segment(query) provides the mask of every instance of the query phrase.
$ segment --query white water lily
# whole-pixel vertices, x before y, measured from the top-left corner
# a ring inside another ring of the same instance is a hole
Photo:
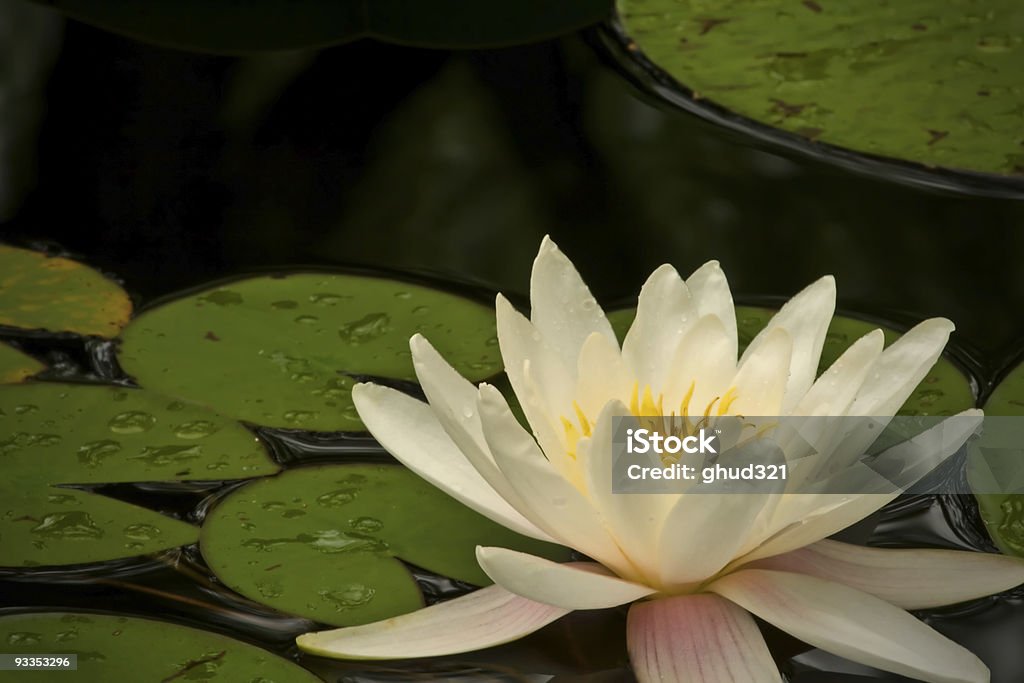
[[[751,613],[812,645],[852,660],[921,680],[939,683],[984,683],[990,674],[978,658],[904,611],[956,603],[999,592],[1024,582],[1024,563],[1008,557],[946,550],[883,550],[840,543],[826,538],[879,509],[897,494],[615,495],[611,489],[611,420],[618,415],[672,414],[867,416],[893,416],[940,356],[953,326],[942,318],[923,322],[884,350],[880,330],[861,337],[818,379],[815,372],[835,305],[835,282],[828,276],[807,287],[780,310],[739,359],[734,303],[725,277],[716,261],[705,264],[684,281],[670,265],[657,269],[641,290],[636,317],[621,348],[603,312],[568,259],[546,238],[532,269],[530,320],[521,315],[500,294],[497,301],[498,336],[507,374],[531,428],[526,431],[495,387],[468,383],[419,335],[410,340],[415,368],[429,404],[382,386],[361,383],[352,394],[370,432],[401,462],[469,507],[521,534],[566,545],[595,561],[560,563],[503,548],[479,547],[477,560],[496,585],[409,614],[375,623],[300,636],[299,646],[313,653],[342,658],[410,658],[465,652],[513,641],[574,610],[629,606],[627,642],[632,665],[639,681],[762,683],[782,680]],[[943,458],[957,449],[969,434],[947,434],[929,446]]]

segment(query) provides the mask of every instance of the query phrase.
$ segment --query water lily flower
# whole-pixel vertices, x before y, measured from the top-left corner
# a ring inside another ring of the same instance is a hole
[[[629,603],[627,642],[632,666],[640,682],[669,681],[760,683],[782,680],[751,613],[809,644],[857,662],[932,683],[984,683],[990,672],[975,655],[944,637],[907,612],[979,598],[1024,583],[1024,563],[991,554],[931,549],[878,549],[845,544],[827,538],[891,502],[898,492],[806,495],[613,494],[611,489],[612,423],[615,416],[656,414],[893,416],[938,359],[954,326],[944,318],[924,321],[885,349],[878,329],[856,341],[827,371],[816,377],[821,350],[835,306],[835,280],[825,276],[789,300],[739,358],[735,310],[727,280],[717,262],[706,263],[684,281],[670,265],[656,269],[641,290],[635,319],[620,348],[609,322],[570,261],[546,238],[532,268],[530,319],[497,296],[497,335],[507,374],[530,427],[524,429],[497,388],[468,383],[419,335],[410,342],[416,372],[429,403],[380,385],[361,384],[352,392],[362,420],[387,450],[422,477],[489,518],[527,536],[567,545],[593,561],[560,563],[499,547],[478,547],[477,559],[495,585],[382,622],[303,635],[297,641],[305,651],[338,658],[408,658],[460,653],[509,642],[537,630],[573,610],[608,608]],[[923,438],[940,459],[958,450],[969,434],[949,431]],[[968,411],[966,421],[976,426],[980,411]]]

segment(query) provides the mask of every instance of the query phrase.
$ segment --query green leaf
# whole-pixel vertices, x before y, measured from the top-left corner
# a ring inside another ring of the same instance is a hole
[[[475,47],[527,42],[547,38],[602,20],[610,13],[610,0],[576,0],[564,3],[552,3],[547,0],[521,0],[472,4],[458,0],[434,0],[430,2],[406,2],[402,0],[252,0],[242,3],[229,0],[150,0],[143,11],[130,0],[50,0],[46,3],[80,20],[143,40],[178,47],[221,53],[238,53],[326,46],[365,37],[428,47]]]
[[[635,45],[626,59],[644,58],[669,76],[668,98],[694,111],[709,112],[716,104],[747,119],[790,133],[789,139],[825,143],[875,156],[903,160],[931,168],[938,167],[1007,176],[1024,174],[1024,91],[1019,86],[1024,66],[1024,13],[1018,0],[951,0],[938,7],[929,0],[724,0],[720,2],[665,0],[617,0],[623,31]],[[729,115],[711,117],[725,123]],[[821,148],[804,143],[807,150]]]
[[[974,406],[975,399],[972,381],[947,358],[942,357],[900,409],[899,414],[911,416],[931,416],[952,415]],[[829,326],[819,365],[819,373],[827,368],[855,341],[865,334],[875,329],[882,329],[887,346],[900,336],[900,332],[884,326],[844,316],[835,316]],[[767,323],[775,312],[772,308],[748,306],[736,306],[738,340],[740,353]],[[620,339],[624,337],[635,315],[634,308],[609,312],[608,317]]]
[[[45,365],[7,344],[0,343],[0,384],[9,384],[18,383],[44,369]]]
[[[238,423],[202,408],[146,391],[120,387],[39,383],[0,386],[0,507],[0,566],[68,565],[142,555],[197,541],[197,527],[149,510],[84,491],[59,485],[218,480],[251,477],[278,471],[254,436]]]
[[[223,413],[260,425],[323,431],[351,431],[364,429],[350,398],[357,377],[369,376],[408,381],[415,380],[407,341],[414,333],[421,332],[460,373],[472,380],[482,380],[502,370],[492,307],[454,294],[406,282],[362,275],[315,273],[300,273],[241,280],[181,298],[143,313],[125,330],[119,356],[122,366],[144,386],[210,406]]]
[[[983,442],[1012,446],[996,450],[977,444],[968,451],[967,477],[979,505],[980,515],[990,536],[1003,553],[1024,557],[1024,493],[1013,493],[1024,490],[1022,452],[1014,437],[1018,436],[1020,429],[997,418],[1024,416],[1024,364],[1019,364],[1007,373],[989,396],[983,406],[987,419]],[[999,438],[996,433],[1006,433],[1009,438]],[[1008,491],[1008,493],[996,493],[992,491]]]
[[[474,558],[476,545],[493,545],[512,548],[560,560],[568,560],[567,549],[521,537],[467,508],[401,466],[352,464],[296,468],[242,487],[217,504],[203,523],[200,549],[208,565],[225,584],[249,598],[288,613],[339,626],[366,623],[413,611],[423,606],[423,596],[409,572],[397,558],[441,575],[479,585],[490,584]]]
[[[0,324],[23,329],[42,329],[55,332],[65,331],[108,338],[115,337],[131,316],[132,306],[130,299],[120,286],[89,267],[71,260],[0,244]]]
[[[77,655],[77,671],[34,671],[22,676],[33,681],[63,683],[71,679],[85,681],[145,681],[154,682],[222,681],[228,683],[317,683],[319,678],[295,664],[253,645],[222,635],[163,621],[133,617],[77,612],[43,612],[0,616],[0,638],[5,653],[23,655]]]

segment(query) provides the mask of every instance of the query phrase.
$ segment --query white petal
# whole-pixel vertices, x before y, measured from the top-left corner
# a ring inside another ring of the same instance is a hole
[[[879,328],[858,339],[818,378],[793,410],[793,415],[812,415],[835,416],[844,415],[859,391],[873,365],[882,353],[884,345],[884,335]]]
[[[767,417],[780,415],[789,375],[789,365],[792,355],[793,344],[789,334],[783,329],[777,328],[767,335],[752,354],[745,356],[737,372],[734,382],[737,397],[730,412],[747,416]]]
[[[548,419],[548,415],[538,415],[536,410],[541,409],[550,414],[559,415],[568,413],[571,409],[575,384],[574,375],[579,349],[568,364],[553,346],[554,340],[548,339],[526,318],[513,307],[500,293],[496,298],[496,316],[499,345],[508,378],[531,424],[537,419]],[[532,367],[534,377],[542,389],[539,396],[543,403],[539,406],[529,406],[522,375],[527,362]]]
[[[670,366],[679,343],[686,331],[696,320],[688,288],[672,265],[665,264],[656,269],[641,288],[635,318],[623,342],[622,356],[642,389],[649,386],[655,395],[662,392],[663,383],[669,378]]]
[[[433,412],[447,434],[459,450],[497,494],[508,502],[510,506],[518,510],[523,504],[515,490],[509,485],[495,463],[484,437],[477,409],[477,388],[458,374],[422,336],[417,334],[409,340],[415,371]],[[515,530],[537,539],[551,541],[549,536],[519,514]]]
[[[493,387],[484,383],[480,388],[479,409],[486,439],[499,467],[528,507],[521,512],[536,525],[564,545],[577,549],[612,569],[621,576],[631,576],[630,564],[615,543],[598,511],[575,486],[561,476],[544,456],[533,439],[518,423],[501,394]]]
[[[906,333],[885,350],[875,364],[851,408],[851,414],[869,416],[885,416],[894,415],[932,368],[940,356],[954,327],[950,321],[942,318],[934,318],[922,322]]]
[[[533,266],[530,287],[531,311],[531,321],[545,338],[561,356],[566,367],[574,367],[583,343],[589,335],[596,332],[605,336],[617,346],[618,342],[605,315],[570,260],[563,254],[549,237],[544,237]]]
[[[789,378],[785,393],[786,397],[782,405],[782,414],[787,413],[810,388],[815,378],[827,330],[835,309],[836,294],[835,279],[831,276],[825,276],[804,289],[787,302],[772,318],[767,325],[752,341],[744,353],[741,363],[754,354],[776,329],[784,329],[792,340],[792,356],[789,366]]]
[[[584,413],[589,416],[596,415],[608,401],[615,399],[627,401],[634,385],[634,380],[625,364],[617,346],[607,340],[605,336],[595,333],[590,335],[584,343],[578,362],[578,377],[576,393],[576,401]]]
[[[427,404],[388,387],[364,383],[355,386],[352,391],[353,401],[366,427],[388,452],[424,479],[466,505],[499,524],[523,534],[537,537],[537,530],[490,486],[450,439]]]
[[[580,441],[578,455],[583,469],[587,494],[594,506],[600,510],[617,544],[634,563],[654,578],[657,559],[658,535],[665,517],[677,497],[670,494],[656,493],[641,493],[619,494],[613,493],[612,473],[614,452],[613,445],[613,424],[616,418],[629,420],[628,425],[636,427],[635,417],[630,416],[624,404],[618,401],[610,401],[602,410],[595,424],[592,437]],[[662,467],[659,457],[651,454],[648,466]]]
[[[735,309],[730,289],[725,275],[717,261],[709,261],[695,271],[686,281],[692,300],[695,313],[698,318],[711,314],[719,316],[733,345],[732,357],[736,357],[736,346],[738,345]]]
[[[1024,560],[995,554],[939,549],[892,549],[870,548],[828,540],[824,540],[807,547],[753,563],[750,567],[801,573],[840,583],[873,595],[904,609],[922,609],[953,604],[1001,592],[1024,583]]]
[[[493,581],[511,592],[531,600],[572,610],[609,608],[628,603],[656,592],[653,588],[620,579],[599,564],[586,562],[559,563],[524,553],[497,547],[478,547],[476,553],[479,564]]]
[[[640,683],[781,683],[782,679],[760,632],[753,619],[741,608],[715,595],[697,594],[641,602],[632,606],[628,614],[627,643],[632,667]]]
[[[496,585],[475,591],[469,594],[404,615],[365,625],[305,634],[297,637],[297,644],[304,651],[321,656],[348,659],[390,659],[428,657],[473,651],[513,641],[531,633],[567,614],[569,610],[531,601],[511,593]]]
[[[867,593],[811,576],[766,570],[742,570],[716,581],[707,589],[725,597],[773,625],[814,646],[859,663],[931,683],[988,683],[989,671],[975,655],[943,636],[901,609]]]
[[[701,317],[685,335],[676,349],[665,385],[665,410],[681,415],[683,399],[693,390],[687,410],[689,415],[700,415],[708,404],[716,397],[721,397],[730,388],[736,373],[736,348],[735,335],[731,336],[718,315],[711,314]]]

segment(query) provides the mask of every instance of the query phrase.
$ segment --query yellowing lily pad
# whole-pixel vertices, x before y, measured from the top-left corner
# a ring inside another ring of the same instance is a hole
[[[10,384],[20,382],[44,369],[45,365],[9,345],[0,343],[0,384]]]
[[[128,0],[49,0],[45,2],[74,18],[121,33],[160,44],[219,53],[235,53],[320,47],[366,37],[430,47],[466,47],[525,42],[551,37],[602,20],[610,11],[610,0],[580,0],[553,4],[546,0],[522,0],[469,3],[456,0],[405,2],[401,0],[253,0],[241,4],[224,0],[149,0],[144,11]]]
[[[568,560],[568,550],[523,537],[496,524],[462,505],[408,470],[400,466],[352,464],[297,468],[241,487],[217,504],[203,523],[200,548],[208,565],[225,584],[251,599],[288,613],[339,626],[367,623],[422,608],[424,598],[409,571],[398,558],[432,572],[477,585],[491,584],[474,559],[476,545],[493,545],[512,548],[558,560]]]
[[[168,622],[133,617],[81,612],[43,612],[0,616],[0,642],[5,653],[16,655],[77,655],[76,671],[57,670],[8,673],[11,679],[58,683],[74,680],[86,682],[142,681],[170,683],[174,681],[220,681],[226,683],[317,683],[321,679],[292,662],[257,647],[226,636]]]
[[[995,450],[991,449],[973,448],[969,450],[967,466],[968,478],[979,504],[980,515],[990,536],[1003,553],[1024,557],[1024,493],[992,493],[993,490],[1013,491],[1022,490],[1013,484],[1024,479],[1024,462],[1021,458],[1024,453],[1024,443],[1019,449],[1016,444],[1012,448]],[[1004,422],[997,422],[1000,418],[1024,416],[1024,364],[1016,366],[1007,373],[989,396],[984,405],[985,416],[992,418],[987,424],[990,429],[1020,431]],[[991,480],[992,475],[997,477],[996,481]]]
[[[911,416],[931,416],[952,415],[975,406],[975,396],[972,380],[947,358],[942,357],[900,409],[899,414]],[[819,373],[829,367],[853,342],[874,329],[881,328],[887,345],[896,340],[901,334],[890,328],[850,317],[836,315],[829,326],[819,365]],[[776,310],[767,307],[737,306],[736,313],[739,347],[741,353],[759,331],[765,327]],[[617,334],[622,339],[636,314],[632,308],[609,313],[609,318]]]
[[[933,184],[943,183],[927,170],[941,168],[992,175],[977,182],[1003,182],[1020,194],[1024,185],[1024,129],[1024,94],[1019,77],[1024,71],[1024,9],[1018,0],[948,0],[938,4],[929,0],[722,0],[716,2],[667,0],[617,0],[624,41],[632,43],[624,59],[639,66],[644,78],[670,102],[723,124],[817,155],[828,142],[831,159],[856,166],[868,161],[846,151],[913,163],[911,179]]]
[[[327,273],[297,273],[241,280],[180,298],[140,314],[124,332],[119,358],[124,369],[143,386],[213,407],[218,411],[258,425],[322,431],[358,431],[364,429],[351,400],[351,387],[363,376],[415,381],[407,340],[419,331],[466,377],[480,381],[502,370],[492,307],[458,295],[412,283],[362,275]]]
[[[0,325],[32,330],[39,329],[55,332],[64,331],[107,338],[114,338],[131,317],[132,307],[130,299],[121,287],[98,272],[82,264],[65,258],[48,256],[38,252],[0,245]]]
[[[146,391],[120,387],[39,383],[0,386],[0,541],[0,566],[67,565],[136,556],[196,542],[198,528],[165,515],[86,491],[60,486],[136,482],[168,482],[237,479],[272,473],[278,470],[254,436],[238,423],[203,408]]]

